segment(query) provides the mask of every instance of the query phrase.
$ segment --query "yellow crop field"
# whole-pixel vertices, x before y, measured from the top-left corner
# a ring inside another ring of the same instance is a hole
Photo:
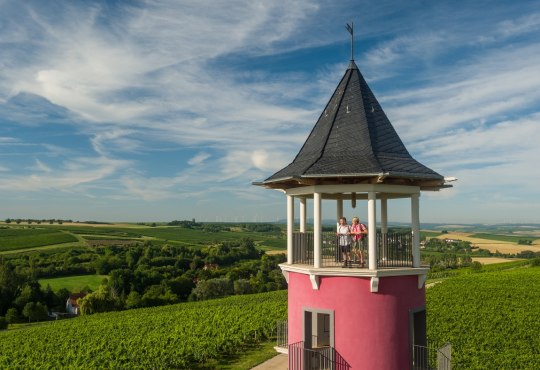
[[[471,237],[472,233],[458,232],[451,232],[437,236],[438,239],[448,239],[461,240],[471,242],[473,246],[483,249],[489,250],[490,252],[494,252],[498,251],[502,253],[509,253],[513,254],[528,250],[531,251],[540,252],[540,240],[535,240],[532,245],[519,245],[513,242],[493,240]]]

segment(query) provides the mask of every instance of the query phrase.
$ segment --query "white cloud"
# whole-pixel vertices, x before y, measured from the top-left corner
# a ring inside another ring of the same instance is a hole
[[[35,170],[48,173],[52,172],[52,169],[48,166],[38,159],[35,160],[35,166],[32,168]]]
[[[200,152],[195,156],[190,159],[187,163],[192,166],[198,165],[202,163],[207,159],[211,157],[211,155],[205,152]]]
[[[45,165],[40,161],[36,159],[36,168],[32,169],[38,173],[24,174],[15,174],[0,178],[0,189],[5,190],[10,190],[35,192],[47,190],[70,191],[82,185],[89,184],[104,179],[113,174],[120,168],[126,164],[126,161],[109,159],[104,157],[90,158],[81,157],[72,159],[64,163],[62,168],[51,168]]]
[[[536,61],[540,59],[540,50],[534,46],[493,51],[473,60],[467,65],[457,68],[445,67],[441,72],[442,79],[434,78],[434,83],[430,86],[410,89],[384,97],[381,101],[394,124],[403,130],[405,138],[418,137],[419,127],[423,135],[428,136],[445,133],[471,123],[504,116],[523,109],[536,106],[540,100],[540,91],[537,87],[540,83],[540,65]],[[449,69],[453,72],[448,74]]]

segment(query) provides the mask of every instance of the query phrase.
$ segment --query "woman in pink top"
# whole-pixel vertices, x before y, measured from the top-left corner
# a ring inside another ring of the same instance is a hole
[[[359,217],[353,217],[352,221],[352,225],[350,227],[350,232],[352,236],[353,240],[353,253],[357,258],[361,267],[364,267],[365,263],[364,258],[364,241],[367,235],[368,231],[365,225],[360,223]]]

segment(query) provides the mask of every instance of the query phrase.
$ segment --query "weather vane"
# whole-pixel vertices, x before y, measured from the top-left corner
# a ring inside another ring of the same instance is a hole
[[[351,37],[351,61],[354,61],[354,25],[352,21],[349,26],[348,22],[346,25],[346,28],[349,33],[350,33]]]

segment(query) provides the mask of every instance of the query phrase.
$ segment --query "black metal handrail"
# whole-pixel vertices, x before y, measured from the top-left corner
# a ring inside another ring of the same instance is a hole
[[[403,267],[412,267],[413,259],[412,243],[413,243],[412,233],[408,232],[398,233],[384,233],[377,232],[376,237],[376,244],[378,256],[377,267],[380,268]],[[314,265],[314,236],[313,232],[295,232],[293,235],[293,264],[301,264]],[[321,233],[321,267],[337,267],[342,265],[343,261],[342,254],[339,247],[337,234],[330,232]],[[369,257],[368,252],[367,239],[358,247],[363,249],[364,261],[367,263]],[[354,266],[360,267],[358,257],[359,253],[354,253],[354,249],[351,253],[351,257]]]
[[[276,329],[277,339],[276,337],[277,342],[276,345],[277,347],[286,348],[288,347],[288,323],[287,319],[282,321],[278,321]]]
[[[429,347],[417,345],[413,345],[412,352],[412,364],[411,368],[415,370],[451,370],[451,346],[449,343],[440,348],[429,346]]]
[[[288,353],[289,359],[289,370],[303,370],[307,369],[314,370],[350,370],[351,368],[349,364],[343,358],[333,347],[326,347],[314,349],[312,348],[305,348],[303,340],[289,345],[289,349]]]
[[[379,261],[378,262],[378,267],[407,267],[412,266],[412,260],[413,262],[412,253],[413,255],[412,246],[413,242],[412,233],[385,233],[387,234],[377,233],[377,244]]]

